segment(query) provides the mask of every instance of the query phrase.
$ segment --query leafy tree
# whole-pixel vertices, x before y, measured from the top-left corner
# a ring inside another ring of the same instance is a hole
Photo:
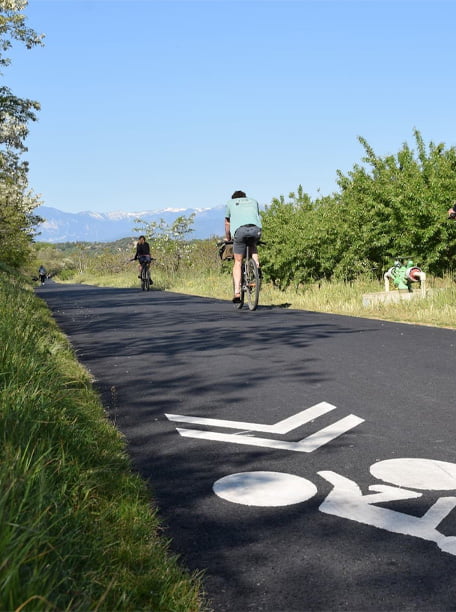
[[[159,222],[155,222],[148,223],[140,219],[136,219],[137,226],[135,230],[145,235],[159,258],[159,264],[170,272],[176,273],[180,268],[182,263],[190,260],[193,248],[193,245],[189,237],[193,230],[192,225],[194,221],[195,213],[192,213],[187,217],[183,215],[178,217],[171,224],[167,224],[162,218]]]
[[[297,192],[288,194],[291,201],[285,202],[283,196],[274,200],[262,215],[263,220],[264,236],[267,246],[262,252],[261,259],[264,272],[278,287],[283,288],[293,284],[296,288],[304,283],[323,278],[332,278],[335,263],[340,257],[344,247],[340,230],[340,223],[335,221],[337,201],[334,197],[328,197],[313,201],[299,185]]]
[[[359,139],[367,154],[363,160],[369,167],[355,166],[347,177],[339,173],[341,213],[345,213],[348,222],[345,226],[349,238],[340,267],[353,266],[354,262],[362,262],[366,267],[382,269],[399,256],[409,257],[435,274],[440,274],[451,265],[456,253],[456,235],[454,225],[446,223],[446,213],[456,193],[456,151],[454,147],[446,150],[443,144],[435,145],[432,141],[427,149],[419,131],[414,130],[417,154],[405,144],[396,156],[377,157],[364,139]]]
[[[31,213],[39,204],[39,198],[29,190],[27,177],[28,167],[27,163],[21,160],[20,155],[28,150],[23,143],[28,134],[28,123],[36,119],[36,111],[40,110],[38,102],[15,96],[8,87],[1,85],[0,90],[0,260],[14,267],[19,267],[27,254],[34,234],[33,227],[39,219]],[[42,43],[42,36],[26,26],[26,18],[23,11],[28,4],[26,0],[0,0],[0,69],[10,66],[10,59],[4,54],[11,48],[14,41],[19,41],[29,48]]]
[[[282,288],[293,282],[297,284],[304,279],[311,258],[306,251],[308,247],[306,218],[312,209],[312,204],[309,196],[303,192],[302,186],[298,186],[297,194],[289,193],[290,201],[286,203],[284,197],[273,199],[272,204],[262,213],[262,222],[265,232],[264,236],[268,247],[262,251],[261,257],[263,269],[274,284]]]
[[[173,272],[177,272],[183,262],[189,262],[190,260],[193,249],[193,245],[190,239],[190,234],[195,230],[191,227],[194,221],[195,213],[192,213],[187,217],[183,215],[178,217],[170,226],[168,236],[167,253],[172,262],[172,268]]]
[[[356,164],[346,176],[338,171],[339,192],[314,201],[299,186],[297,194],[291,193],[287,203],[284,198],[274,199],[263,215],[264,236],[269,245],[261,259],[265,271],[277,286],[299,285],[313,280],[337,278],[349,281],[363,274],[375,274],[378,278],[399,257],[411,257],[416,264],[436,275],[442,274],[453,264],[456,253],[456,224],[446,222],[446,212],[456,195],[456,148],[446,149],[444,145],[431,143],[426,147],[419,131],[415,129],[416,153],[405,143],[397,155],[377,156],[364,138],[358,138],[366,153],[361,164]]]

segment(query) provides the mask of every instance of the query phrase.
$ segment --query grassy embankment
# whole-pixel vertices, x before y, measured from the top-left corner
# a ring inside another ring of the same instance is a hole
[[[335,282],[321,282],[301,288],[282,291],[264,282],[260,298],[260,305],[273,305],[290,308],[360,317],[412,323],[427,325],[456,328],[456,285],[449,273],[445,278],[441,279],[428,276],[426,281],[427,295],[425,299],[418,298],[397,303],[381,303],[363,306],[363,295],[367,293],[380,292],[384,290],[383,282],[372,280],[360,280],[353,283]],[[230,276],[214,269],[204,274],[193,268],[182,275],[166,276],[159,270],[151,269],[155,283],[154,287],[189,294],[231,300],[231,283]],[[139,288],[139,282],[135,275],[130,272],[120,272],[112,275],[83,273],[75,276],[70,282],[79,282],[102,286]],[[419,293],[419,283],[411,285],[414,291]]]
[[[187,573],[171,553],[156,512],[151,506],[151,494],[143,481],[133,474],[122,437],[107,419],[86,371],[76,360],[67,340],[58,329],[46,307],[22,281],[15,281],[0,269],[0,429],[1,433],[0,490],[0,610],[47,610],[96,611],[131,610],[196,612],[204,608],[199,577]]]

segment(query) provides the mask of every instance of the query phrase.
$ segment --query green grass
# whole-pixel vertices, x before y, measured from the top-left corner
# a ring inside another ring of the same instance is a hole
[[[58,610],[85,611],[90,610],[201,611],[204,607],[200,577],[187,572],[171,552],[159,518],[151,503],[152,494],[141,479],[133,474],[122,436],[108,420],[87,372],[77,361],[67,340],[58,329],[45,305],[23,284],[0,272],[0,482],[0,610]]]

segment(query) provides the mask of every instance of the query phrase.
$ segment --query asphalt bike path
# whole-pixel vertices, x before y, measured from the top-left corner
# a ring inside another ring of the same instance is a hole
[[[205,570],[205,587],[215,612],[286,612],[324,610],[412,610],[431,611],[456,610],[456,433],[454,380],[456,331],[287,309],[284,304],[259,308],[254,312],[234,310],[232,302],[165,292],[48,283],[37,290],[70,340],[80,361],[92,374],[110,418],[125,435],[135,468],[149,483],[173,549],[190,569]]]

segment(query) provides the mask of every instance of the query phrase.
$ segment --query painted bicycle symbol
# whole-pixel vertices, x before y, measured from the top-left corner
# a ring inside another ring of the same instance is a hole
[[[456,494],[456,464],[427,458],[397,458],[379,461],[370,466],[370,475],[378,481],[370,486],[365,494],[355,481],[331,470],[317,471],[317,475],[331,484],[332,489],[318,508],[321,512],[395,533],[411,536],[434,542],[440,550],[456,556],[456,536],[448,536],[437,529],[456,506],[456,495],[440,495],[450,490]],[[312,452],[363,422],[361,418],[350,415],[297,442],[291,442],[253,436],[251,432],[260,431],[278,434],[286,433],[336,408],[332,405],[322,402],[274,425],[230,421],[166,414],[168,420],[208,426],[241,429],[237,434],[226,434],[198,429],[176,429],[181,436],[210,440],[252,445],[299,452]],[[307,502],[318,493],[317,486],[311,481],[300,476],[286,473],[263,471],[247,471],[228,475],[216,481],[213,486],[214,493],[221,498],[232,503],[250,506],[276,507]],[[422,498],[422,491],[439,491],[436,499],[421,517],[376,505],[403,500]]]

